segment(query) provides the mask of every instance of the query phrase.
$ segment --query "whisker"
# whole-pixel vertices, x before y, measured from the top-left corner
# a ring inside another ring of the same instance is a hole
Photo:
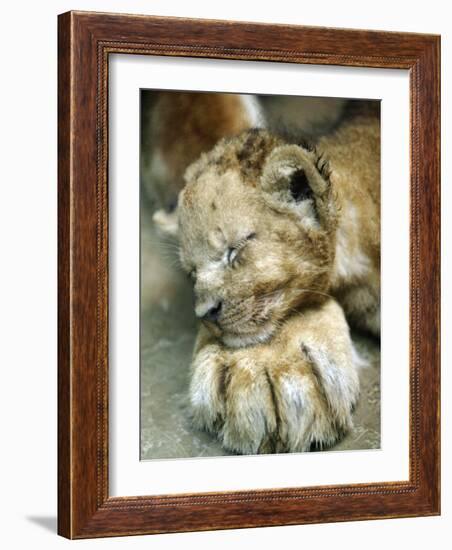
[[[330,295],[330,294],[312,289],[297,289],[303,292],[309,292],[317,294],[333,299],[335,299],[334,296]]]

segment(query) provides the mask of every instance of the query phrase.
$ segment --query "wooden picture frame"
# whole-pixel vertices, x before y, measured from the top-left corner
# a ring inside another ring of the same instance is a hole
[[[59,16],[58,109],[58,214],[59,218],[58,263],[58,533],[69,538],[80,538],[401,517],[436,515],[440,513],[440,379],[439,368],[440,142],[440,37],[431,35],[322,28],[80,12],[70,12]],[[410,223],[410,473],[409,481],[281,489],[132,497],[109,497],[108,485],[108,99],[109,55],[115,53],[250,60],[282,61],[294,63],[405,69],[410,73],[411,142]]]

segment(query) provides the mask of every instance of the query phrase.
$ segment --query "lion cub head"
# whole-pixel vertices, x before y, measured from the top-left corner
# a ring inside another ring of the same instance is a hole
[[[245,346],[268,340],[280,325],[296,308],[321,301],[328,289],[335,249],[336,207],[326,164],[311,147],[287,143],[263,130],[249,130],[234,138],[220,141],[212,151],[203,155],[186,170],[186,185],[179,196],[176,220],[172,222],[157,212],[154,219],[169,231],[177,232],[182,266],[193,279],[196,315],[228,346],[236,347]]]

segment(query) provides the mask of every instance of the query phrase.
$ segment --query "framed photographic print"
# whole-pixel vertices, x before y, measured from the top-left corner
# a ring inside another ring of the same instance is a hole
[[[82,12],[59,15],[59,370],[58,374],[59,420],[59,534],[78,538],[430,515],[439,514],[439,46],[439,36]]]

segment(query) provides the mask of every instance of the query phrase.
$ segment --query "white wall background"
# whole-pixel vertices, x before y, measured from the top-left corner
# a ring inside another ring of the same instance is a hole
[[[452,532],[452,448],[450,441],[452,419],[450,394],[452,390],[451,339],[446,336],[452,330],[450,300],[447,282],[452,277],[449,239],[452,225],[451,163],[445,152],[451,152],[451,105],[445,99],[451,95],[452,61],[452,20],[446,2],[440,0],[401,2],[382,0],[374,4],[348,0],[324,0],[320,2],[297,2],[286,0],[270,3],[235,0],[220,2],[169,0],[140,1],[136,0],[26,2],[17,0],[2,4],[0,38],[1,42],[0,127],[1,150],[0,173],[0,363],[3,379],[0,385],[0,510],[2,547],[10,549],[33,547],[50,549],[81,545],[85,548],[119,547],[164,549],[183,546],[187,548],[241,548],[258,545],[268,548],[285,544],[297,547],[367,549],[404,546],[414,549],[427,547],[448,548]],[[57,50],[56,46],[57,14],[70,9],[78,9],[284,23],[438,33],[442,34],[443,140],[443,279],[445,283],[443,303],[443,517],[289,527],[97,540],[72,543],[56,536],[56,155],[56,82]]]

